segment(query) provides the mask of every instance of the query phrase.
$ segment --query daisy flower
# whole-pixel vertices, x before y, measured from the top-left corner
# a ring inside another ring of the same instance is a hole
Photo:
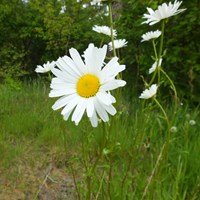
[[[127,42],[128,43],[125,39],[117,39],[119,40],[114,40],[114,45],[115,49],[121,48],[127,46]],[[112,42],[109,42],[108,46],[109,44],[109,50],[112,51],[113,50],[112,46]]]
[[[64,120],[68,120],[69,116],[73,111],[72,118],[72,122],[73,120],[77,126],[82,118],[85,111],[93,127],[96,127],[98,124],[98,118],[102,119],[105,122],[109,121],[108,112],[111,116],[116,114],[116,110],[112,104],[115,102],[115,98],[110,94],[110,91],[123,86],[127,83],[124,81],[115,79],[119,72],[123,71],[125,69],[125,65],[119,65],[117,57],[112,58],[107,64],[103,63],[107,52],[107,45],[105,45],[101,48],[96,48],[93,44],[89,44],[88,48],[84,51],[84,62],[76,49],[72,48],[69,51],[71,58],[67,56],[62,57],[57,60],[56,64],[58,68],[54,68],[52,72],[56,77],[53,78],[50,86],[52,90],[50,91],[49,96],[52,97],[61,97],[55,103],[52,107],[54,111],[55,110],[62,108],[61,114],[64,116]]]
[[[111,36],[111,29],[107,26],[101,26],[95,25],[92,29],[92,30],[97,32],[100,33],[110,36]],[[117,34],[116,30],[113,30],[113,36],[116,37],[117,35]]]
[[[187,9],[178,9],[179,7],[182,3],[182,1],[178,2],[180,1],[175,0],[173,5],[170,1],[168,5],[165,3],[164,3],[161,5],[159,5],[157,10],[155,10],[155,11],[150,8],[147,8],[148,12],[148,14],[144,14],[143,18],[148,19],[142,23],[145,23],[151,25],[153,25],[157,23],[163,19],[165,19],[178,14],[182,12]]]
[[[35,70],[35,72],[40,73],[45,73],[51,71],[55,66],[55,62],[54,61],[50,62],[48,61],[47,63],[42,66],[41,65],[37,65],[37,66]]]
[[[160,67],[162,63],[162,58],[160,58],[159,63],[157,62],[159,61],[155,61],[151,68],[149,70],[149,74],[153,73],[156,69],[157,65],[157,63],[159,68]]]
[[[149,89],[145,89],[142,93],[139,98],[146,99],[148,99],[152,97],[156,94],[158,86],[156,84],[152,84],[154,85],[151,85]]]
[[[151,31],[146,33],[142,35],[142,39],[141,42],[147,41],[158,38],[161,34],[162,32],[158,30],[154,31]]]

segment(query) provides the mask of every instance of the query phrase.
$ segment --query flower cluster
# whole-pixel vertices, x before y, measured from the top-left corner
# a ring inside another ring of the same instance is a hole
[[[170,17],[178,14],[184,11],[186,9],[178,9],[182,3],[182,1],[180,2],[176,0],[175,1],[173,5],[170,1],[169,4],[165,3],[164,3],[161,5],[159,5],[157,10],[155,10],[155,11],[150,8],[147,8],[148,14],[144,14],[143,17],[144,18],[147,20],[142,23],[142,24],[147,23],[145,24],[153,25],[161,21]],[[164,33],[162,32],[164,29],[162,28],[162,31],[158,30],[148,32],[142,35],[142,39],[141,42],[148,41],[152,41],[153,46],[155,54],[153,66],[149,69],[149,74],[153,73],[153,72],[157,73],[157,69],[158,71],[161,66],[163,58],[162,52],[163,37],[161,37],[161,43],[159,51],[159,54],[157,54],[155,41],[158,37],[163,36]],[[148,91],[147,89],[141,94],[140,98],[144,98],[146,99],[151,97],[154,96],[157,90],[157,88],[156,84],[153,84]],[[152,80],[154,80],[154,77],[156,76],[153,76]],[[174,85],[171,86],[174,88]],[[168,75],[167,78],[169,79]]]

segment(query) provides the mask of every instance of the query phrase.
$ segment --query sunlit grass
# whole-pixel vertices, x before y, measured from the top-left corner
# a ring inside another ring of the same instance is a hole
[[[23,84],[22,90],[15,90],[3,85],[0,86],[0,100],[1,104],[0,117],[0,153],[1,157],[0,164],[1,177],[2,181],[0,191],[10,191],[14,188],[25,194],[28,189],[29,193],[28,199],[32,199],[40,187],[44,177],[38,172],[45,169],[50,165],[56,166],[59,170],[68,173],[72,180],[72,171],[75,175],[78,180],[77,185],[80,191],[84,191],[84,186],[81,180],[85,172],[82,166],[84,165],[84,159],[93,161],[98,154],[102,145],[102,123],[95,129],[90,126],[88,119],[84,119],[78,127],[69,121],[65,122],[62,118],[59,111],[56,112],[51,109],[54,101],[48,97],[49,88],[47,84],[36,82]],[[122,105],[116,118],[111,135],[112,146],[108,154],[112,155],[113,167],[111,186],[111,190],[112,198],[117,200],[130,199],[141,199],[144,193],[145,188],[154,168],[162,147],[166,139],[166,124],[160,111],[156,109],[146,110],[146,112],[141,112],[140,103],[129,102],[130,107],[126,107],[126,99]],[[174,119],[171,125],[177,127],[177,132],[171,133],[171,141],[168,151],[167,158],[161,158],[158,169],[156,170],[145,199],[166,200],[200,199],[200,177],[199,175],[200,163],[199,157],[200,153],[200,127],[198,123],[200,118],[198,109],[192,108],[188,105],[180,106]],[[106,156],[101,160],[94,178],[92,187],[94,195],[98,193],[100,182],[102,189],[97,199],[107,199],[106,182],[101,182],[104,171],[108,170],[104,162]],[[84,158],[82,152],[85,145],[90,156]],[[191,119],[196,121],[195,126],[188,123]],[[173,116],[170,107],[167,111],[169,116]],[[31,182],[33,186],[32,189],[28,186]]]

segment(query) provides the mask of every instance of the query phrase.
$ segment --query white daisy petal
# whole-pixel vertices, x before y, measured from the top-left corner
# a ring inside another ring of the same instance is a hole
[[[142,93],[139,98],[146,99],[148,99],[152,97],[156,94],[158,86],[156,84],[152,84],[154,85],[151,85],[149,89],[145,89]]]
[[[89,118],[93,116],[95,110],[93,100],[93,98],[89,98],[87,102],[87,108],[86,109],[87,115]]]
[[[85,58],[85,63],[88,68],[89,71],[94,73],[97,74],[99,73],[103,65],[104,60],[106,56],[107,48],[107,46],[105,45],[101,48],[94,47],[94,44],[90,44],[88,47],[88,48],[84,53],[83,57]]]
[[[126,47],[128,42],[124,39],[117,39],[119,40],[114,40],[114,48],[117,49],[121,48]],[[110,42],[108,43],[109,47],[109,50],[112,51],[113,49],[112,42]]]
[[[89,118],[91,123],[93,127],[97,127],[98,123],[98,120],[97,115],[95,110],[92,116],[92,117]]]
[[[76,49],[72,48],[69,50],[69,52],[71,57],[75,63],[77,68],[81,74],[84,74],[86,69],[85,70],[85,65],[82,60],[80,55]]]
[[[57,110],[63,107],[68,104],[71,100],[75,98],[76,95],[77,97],[77,94],[71,94],[73,95],[65,96],[64,96],[59,99],[53,104],[52,108],[53,110]]]
[[[106,83],[101,86],[100,91],[108,91],[113,90],[119,87],[122,87],[126,85],[126,82],[122,80],[114,80],[116,79],[113,80]]]
[[[109,121],[109,118],[107,113],[103,107],[102,106],[100,102],[96,99],[94,99],[94,103],[95,109],[100,118],[105,122]]]
[[[69,90],[63,89],[59,89],[61,90],[51,90],[49,94],[49,97],[57,97],[66,95],[70,95],[76,93],[76,90],[74,89],[67,89]]]
[[[162,32],[158,30],[154,31],[151,31],[146,33],[142,35],[142,39],[141,42],[147,41],[158,38],[161,34]]]
[[[48,61],[47,63],[42,66],[40,65],[39,64],[35,70],[35,72],[40,73],[45,73],[51,71],[55,66],[55,62],[54,61],[50,62]]]
[[[112,104],[112,100],[111,100],[109,95],[105,92],[98,92],[96,95],[99,101],[105,104],[106,105],[111,105]]]
[[[77,125],[80,121],[85,111],[87,104],[87,100],[84,98],[80,98],[79,102],[76,107],[73,113],[72,117],[72,121],[76,121],[75,122]]]
[[[104,60],[106,55],[107,49],[106,45],[102,48],[96,48],[93,44],[89,44],[89,45],[85,52],[84,51],[85,65],[76,49],[70,49],[71,58],[67,56],[60,58],[56,61],[57,68],[53,68],[52,72],[56,77],[52,79],[50,86],[51,90],[49,94],[50,97],[61,97],[53,104],[52,108],[55,110],[63,108],[61,112],[64,118],[64,120],[68,120],[69,116],[72,114],[71,120],[75,122],[76,125],[78,125],[82,118],[85,112],[86,112],[89,119],[93,127],[96,127],[98,124],[98,117],[102,119],[105,123],[110,119],[108,114],[112,115],[116,115],[116,110],[112,104],[116,102],[115,98],[110,94],[110,91],[124,86],[126,82],[115,78],[118,74],[120,72],[124,70],[126,66],[118,64],[118,58],[113,58],[104,68]]]
[[[66,114],[74,109],[78,103],[80,98],[78,97],[75,98],[68,103],[64,108],[61,113],[62,115],[66,115]]]
[[[182,1],[178,2],[179,1],[175,0],[173,5],[170,1],[168,5],[166,3],[162,3],[164,4],[158,6],[158,9],[154,11],[150,8],[147,8],[148,14],[144,14],[143,17],[144,19],[145,17],[146,21],[142,22],[151,25],[153,25],[159,22],[163,19],[165,19],[178,14],[186,10],[186,9],[178,9],[182,3]]]
[[[111,36],[111,31],[110,27],[106,26],[99,26],[95,25],[92,29],[93,31],[107,35],[107,36]],[[117,36],[117,32],[114,28],[113,32],[113,36],[116,37]]]

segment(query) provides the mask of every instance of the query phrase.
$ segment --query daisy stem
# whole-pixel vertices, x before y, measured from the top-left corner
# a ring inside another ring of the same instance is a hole
[[[156,60],[158,59],[157,50],[156,49],[155,40],[153,38],[152,42],[155,56]]]
[[[165,21],[163,20],[161,25],[161,29],[162,33],[161,35],[160,44],[158,58],[157,64],[158,66],[161,58],[161,57],[163,49],[164,34],[165,28]],[[158,86],[160,83],[160,67],[158,67],[157,71],[158,69]]]
[[[178,98],[176,88],[172,80],[171,79],[163,69],[162,68],[160,69],[162,73],[163,73],[170,83],[172,88],[174,92],[175,98],[175,112],[177,108],[177,100]]]
[[[113,56],[116,57],[116,50],[114,46],[114,41],[113,28],[113,24],[112,9],[112,4],[110,1],[108,5],[109,9],[109,13],[110,25],[111,35],[111,39],[113,50]]]
[[[168,117],[164,109],[156,98],[155,97],[153,98],[156,103],[161,110],[164,116],[167,123],[168,129],[169,131],[170,126],[169,122]]]
[[[156,69],[153,74],[152,78],[149,84],[148,83],[148,87],[152,84],[156,76],[158,69],[158,65],[159,65],[158,61],[158,57],[156,47],[155,42],[156,41],[152,40],[152,43],[154,51],[156,62]]]
[[[104,40],[104,36],[101,40],[100,47],[101,48],[103,44]]]

